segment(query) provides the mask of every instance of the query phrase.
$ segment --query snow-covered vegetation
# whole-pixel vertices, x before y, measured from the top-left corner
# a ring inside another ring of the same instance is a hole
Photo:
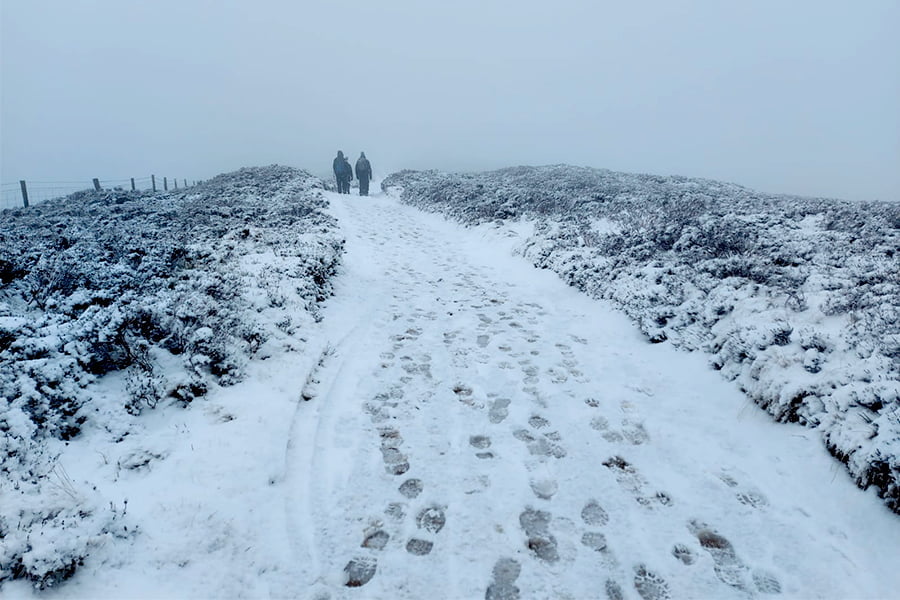
[[[341,261],[344,243],[337,237],[335,220],[322,211],[327,205],[321,180],[293,168],[275,166],[239,170],[179,192],[84,191],[26,209],[3,211],[0,232],[0,525],[0,581],[24,577],[43,589],[70,577],[95,546],[112,536],[131,536],[136,529],[128,524],[127,504],[77,490],[56,458],[58,450],[89,424],[121,441],[144,410],[183,407],[215,386],[226,386],[241,380],[245,361],[290,336],[300,325],[320,319],[318,304],[331,294],[331,279]],[[120,395],[111,402],[99,397],[93,383],[106,374],[120,381]],[[118,465],[123,470],[138,469],[157,456],[134,456]]]
[[[682,348],[710,353],[711,364],[777,420],[818,428],[829,451],[846,465],[860,487],[875,486],[890,509],[900,511],[900,204],[862,203],[763,194],[736,185],[700,179],[629,174],[565,166],[512,168],[476,174],[403,171],[384,179],[383,189],[400,191],[403,201],[429,211],[440,212],[466,224],[521,220],[532,221],[535,227],[520,251],[538,267],[552,270],[570,284],[595,297],[610,299],[635,320],[651,342],[669,341]]]

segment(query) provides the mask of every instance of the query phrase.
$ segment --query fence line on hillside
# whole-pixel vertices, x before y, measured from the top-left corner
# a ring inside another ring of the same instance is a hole
[[[57,181],[48,181],[20,180],[16,182],[5,182],[0,185],[0,210],[18,207],[27,207],[46,200],[65,196],[79,191],[90,190],[118,189],[139,191],[173,191],[187,188],[201,182],[195,179],[189,184],[187,179],[170,178],[166,176],[160,178],[153,175],[144,177],[114,178],[96,178],[81,180]]]

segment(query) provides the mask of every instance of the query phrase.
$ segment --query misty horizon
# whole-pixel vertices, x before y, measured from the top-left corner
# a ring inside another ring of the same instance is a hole
[[[352,0],[339,7],[263,2],[254,5],[163,1],[147,6],[101,1],[72,4],[62,2],[4,3],[0,13],[2,76],[0,91],[0,176],[5,188],[21,179],[39,181],[178,177],[192,182],[247,166],[285,164],[327,177],[337,149],[354,159],[365,150],[377,179],[402,168],[469,172],[523,165],[569,164],[617,171],[721,180],[769,193],[865,200],[900,200],[900,44],[892,33],[900,19],[900,4],[878,0],[860,7],[834,1],[782,4],[770,1],[735,7],[704,0],[685,7],[649,1],[630,6],[574,0],[556,4],[461,1],[450,6],[423,6],[409,0],[378,6]]]

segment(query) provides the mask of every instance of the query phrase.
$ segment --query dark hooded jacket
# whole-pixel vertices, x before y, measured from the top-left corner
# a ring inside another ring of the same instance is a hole
[[[353,175],[349,163],[340,150],[333,162],[333,170],[336,177],[343,179],[343,178],[352,179]]]
[[[356,177],[359,181],[372,179],[372,171],[370,163],[366,157],[363,151],[356,163],[355,169],[356,171]]]

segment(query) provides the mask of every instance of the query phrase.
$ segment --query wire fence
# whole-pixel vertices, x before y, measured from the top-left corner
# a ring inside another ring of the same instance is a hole
[[[52,199],[66,196],[75,192],[86,190],[100,189],[151,190],[162,191],[180,189],[196,185],[197,181],[190,182],[187,180],[152,175],[144,177],[117,179],[106,179],[102,178],[70,181],[26,181],[24,193],[21,181],[0,183],[0,210],[30,206]]]

